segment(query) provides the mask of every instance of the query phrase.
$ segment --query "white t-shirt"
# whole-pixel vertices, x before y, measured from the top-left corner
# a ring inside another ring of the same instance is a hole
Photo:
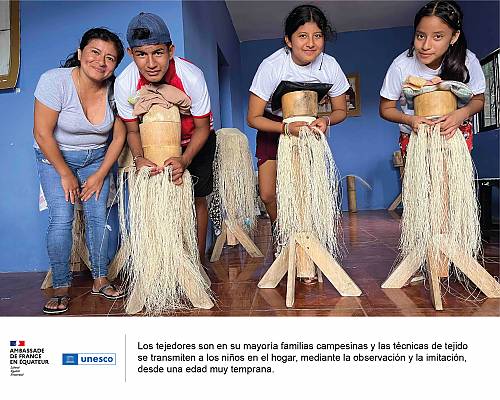
[[[419,61],[415,55],[411,57],[407,57],[408,49],[394,59],[387,72],[379,95],[389,100],[399,100],[402,112],[408,115],[413,115],[415,111],[407,109],[406,101],[402,93],[402,86],[408,76],[417,76],[429,80],[441,73],[441,67],[436,70],[431,69]],[[484,93],[485,89],[485,78],[478,59],[471,51],[467,50],[465,64],[469,72],[470,79],[467,85],[472,91],[474,95]],[[409,125],[400,124],[400,131],[406,133],[411,133],[412,129]]]
[[[182,91],[189,96],[192,102],[191,109],[191,115],[181,115],[181,132],[182,134],[181,143],[184,147],[189,142],[194,129],[194,123],[193,118],[201,118],[210,117],[210,129],[213,129],[213,122],[209,94],[205,79],[202,71],[198,67],[186,60],[175,56],[170,62],[167,72],[162,82],[174,86]],[[137,117],[133,115],[133,105],[129,103],[129,98],[134,97],[139,89],[143,86],[149,83],[145,78],[141,76],[135,63],[131,62],[116,79],[114,89],[114,93],[118,114],[124,121],[128,122],[137,120]]]
[[[275,115],[282,115],[281,110],[272,111],[270,101],[273,93],[281,81],[288,81],[304,83],[327,83],[332,84],[332,88],[328,92],[329,97],[335,97],[344,93],[348,90],[349,86],[348,80],[334,57],[324,53],[319,56],[311,63],[305,66],[297,65],[292,59],[290,50],[288,54],[283,47],[262,61],[255,75],[251,86],[249,90],[257,96],[267,102],[266,107],[266,111]]]

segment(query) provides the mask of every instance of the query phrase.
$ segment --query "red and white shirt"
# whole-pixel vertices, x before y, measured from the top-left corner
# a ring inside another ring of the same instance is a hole
[[[189,96],[192,102],[191,109],[191,115],[181,115],[181,145],[186,146],[191,139],[194,129],[194,118],[210,117],[210,129],[213,130],[213,120],[208,90],[203,73],[198,67],[186,60],[178,57],[174,57],[170,61],[169,67],[162,83],[166,83],[179,89]],[[117,108],[118,114],[123,121],[128,122],[134,121],[138,119],[133,113],[133,105],[129,102],[129,98],[133,98],[141,87],[149,83],[140,73],[135,63],[131,62],[116,79],[114,89],[114,95]]]

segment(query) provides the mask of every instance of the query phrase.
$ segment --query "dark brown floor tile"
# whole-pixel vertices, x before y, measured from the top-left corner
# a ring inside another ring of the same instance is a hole
[[[207,264],[208,275],[213,283],[237,283],[252,282],[257,283],[269,267],[269,263],[264,262],[264,258],[251,258],[245,263],[241,263],[237,262],[229,264],[218,262]]]
[[[69,310],[67,315],[103,315],[120,314],[124,313],[124,299],[114,301],[108,300],[100,296],[92,295],[88,292],[71,301]]]
[[[363,309],[374,309],[380,308],[389,309],[412,310],[433,307],[429,290],[426,285],[422,283],[406,286],[400,289],[381,289],[381,281],[361,280],[357,283],[363,292],[363,294],[359,299]],[[464,295],[459,286],[453,286],[453,289],[461,295],[461,298],[449,293],[444,294],[443,301],[443,308],[473,308],[477,309],[477,302],[463,300]],[[446,292],[446,287],[442,287],[442,292]]]
[[[214,308],[210,310],[202,310],[198,309],[186,311],[182,311],[176,312],[169,316],[176,316],[180,317],[183,316],[192,317],[199,316],[203,317],[203,316],[232,317],[246,317],[250,315],[250,310],[219,310]]]
[[[211,288],[215,295],[216,303],[214,310],[219,310],[223,311],[232,310],[250,310],[257,289],[257,285],[254,283],[226,283],[224,284],[212,284]]]
[[[344,297],[339,294],[328,281],[324,277],[324,282],[311,285],[306,285],[297,281],[295,288],[295,296],[294,309],[328,309],[332,310],[355,309],[361,309],[360,304],[356,297]],[[283,279],[277,287],[273,289],[258,289],[252,307],[252,311],[281,310],[287,310],[286,303],[286,279]]]
[[[421,317],[426,316],[440,317],[463,316],[476,316],[480,317],[489,316],[498,316],[498,314],[473,308],[460,308],[456,309],[450,308],[446,308],[441,311],[437,311],[433,308],[409,309],[404,309],[400,310],[396,309],[375,309],[365,308],[364,310],[368,317],[376,316],[389,317]]]
[[[342,265],[349,276],[353,279],[355,283],[360,280],[376,280],[382,283],[388,276],[391,270],[392,262],[390,259],[385,262],[368,262],[364,261],[360,262],[356,262],[354,261],[343,263]]]
[[[484,268],[488,271],[488,273],[494,277],[498,281],[499,281],[500,271],[500,264],[499,260],[493,261],[490,258],[489,260],[483,263]]]
[[[364,317],[365,314],[362,309],[340,309],[336,310],[314,309],[289,309],[285,310],[252,310],[249,316],[270,317],[279,317],[283,316],[294,317],[302,316],[313,317],[349,317],[353,316],[358,317]]]
[[[490,313],[492,314],[490,315],[500,316],[500,299],[493,299],[489,298],[491,299],[483,299],[485,300],[478,303],[478,307],[481,312]]]
[[[343,213],[342,221],[343,245],[346,251],[344,257],[338,261],[363,292],[361,297],[342,297],[325,277],[325,283],[308,286],[297,281],[294,308],[286,308],[286,278],[274,289],[258,289],[257,284],[273,261],[273,248],[269,219],[259,219],[253,239],[266,257],[253,260],[240,245],[224,247],[220,260],[216,263],[207,263],[207,272],[213,282],[212,289],[218,301],[212,310],[187,310],[165,313],[164,316],[246,316],[250,315],[275,316],[350,316],[373,315],[450,316],[459,315],[482,316],[500,316],[500,299],[486,299],[477,291],[471,295],[452,279],[449,287],[453,293],[446,293],[443,298],[444,311],[436,312],[432,306],[429,290],[422,283],[408,286],[401,289],[381,289],[380,285],[387,277],[398,256],[398,246],[400,234],[400,209],[395,213],[381,211],[361,211],[355,214]],[[0,273],[0,316],[43,316],[41,309],[51,294],[51,290],[41,291],[40,287],[46,272]],[[123,301],[112,302],[89,294],[92,284],[91,271],[85,270],[74,274],[73,286],[70,290],[71,300],[69,312],[63,315],[114,316],[126,316]],[[497,227],[487,233],[483,242],[485,269],[497,279],[500,274],[499,232]],[[449,288],[443,280],[443,291]]]

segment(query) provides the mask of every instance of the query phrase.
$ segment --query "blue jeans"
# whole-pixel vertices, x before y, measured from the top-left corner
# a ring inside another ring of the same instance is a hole
[[[47,201],[49,213],[49,223],[47,233],[47,249],[53,275],[53,288],[70,287],[72,278],[69,265],[72,247],[72,227],[74,216],[74,205],[65,200],[65,194],[62,188],[60,176],[41,151],[35,148],[38,172],[42,188]],[[109,233],[106,222],[106,205],[109,192],[109,177],[106,176],[97,202],[94,194],[89,200],[82,202],[84,214],[86,239],[92,270],[93,279],[106,276],[108,271],[108,259],[107,254]],[[73,151],[61,151],[64,159],[81,186],[92,174],[96,172],[103,162],[107,147],[97,149]]]

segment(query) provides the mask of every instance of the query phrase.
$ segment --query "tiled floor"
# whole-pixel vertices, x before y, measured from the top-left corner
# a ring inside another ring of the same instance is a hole
[[[396,258],[399,235],[399,215],[383,211],[368,211],[355,214],[344,214],[343,221],[346,254],[340,263],[362,291],[361,297],[341,297],[328,280],[311,286],[297,282],[294,308],[288,309],[285,304],[286,290],[286,276],[275,289],[258,289],[257,284],[272,262],[269,220],[260,220],[254,241],[265,255],[265,259],[253,259],[239,246],[224,248],[220,261],[208,264],[208,271],[218,304],[211,310],[195,310],[172,313],[183,316],[409,316],[500,316],[500,299],[485,299],[480,293],[478,299],[465,299],[466,294],[458,284],[450,282],[451,293],[445,294],[443,300],[444,311],[437,312],[433,308],[428,289],[423,283],[415,284],[399,289],[385,289],[380,288]],[[43,291],[39,289],[45,273],[5,273],[0,275],[0,316],[37,316],[44,315],[41,310],[46,300],[51,294],[51,290]],[[76,275],[70,293],[72,298],[69,312],[63,315],[87,316],[124,315],[123,301],[111,302],[99,297],[90,295],[92,283],[89,272]],[[488,241],[484,242],[485,265],[488,272],[498,279],[500,272],[498,227],[488,232]]]

